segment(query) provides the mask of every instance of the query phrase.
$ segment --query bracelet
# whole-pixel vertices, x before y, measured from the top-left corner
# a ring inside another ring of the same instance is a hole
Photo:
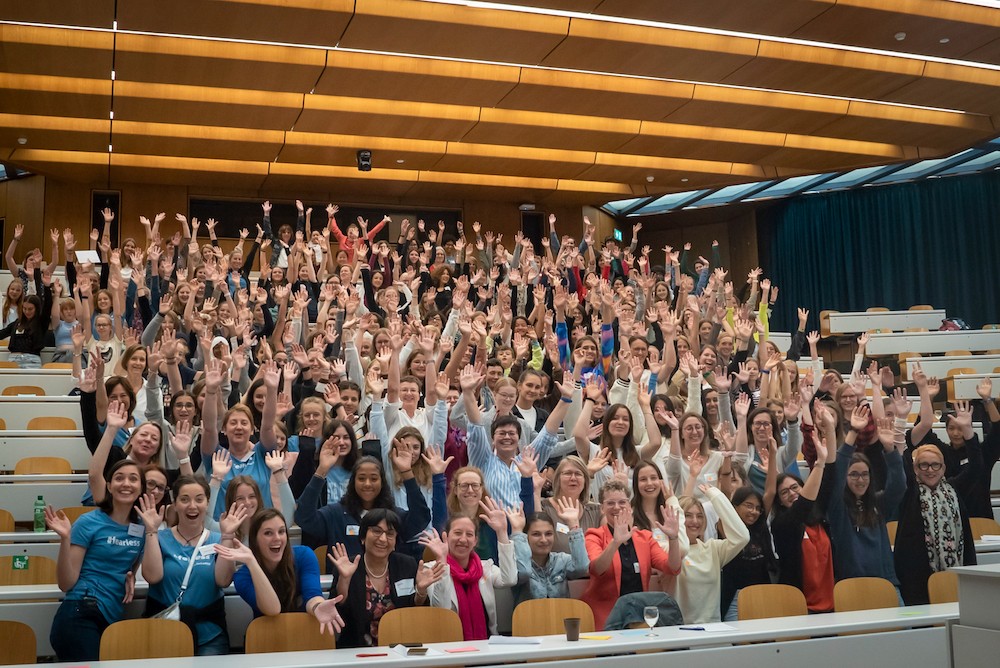
[[[224,478],[216,476],[212,475],[214,476],[211,476],[211,480],[215,482],[219,482],[220,484],[223,482]]]
[[[221,540],[233,539],[235,538],[235,534],[233,533],[226,533],[221,535]]]
[[[146,531],[145,534],[147,536],[154,536],[158,534],[158,532],[156,531]]]
[[[761,374],[768,375],[771,373],[769,370],[763,369],[759,371]]]
[[[190,457],[185,457],[181,459],[178,459],[178,463],[182,465],[191,463],[190,462]]]
[[[594,402],[596,405],[596,400],[591,397],[587,396],[585,396],[583,400],[585,402],[584,403],[588,401]]]
[[[74,358],[78,358],[82,357],[82,353],[74,353],[73,356]]]
[[[565,403],[569,403],[569,404],[573,403],[573,399],[571,398],[565,397],[561,397],[561,402]]]

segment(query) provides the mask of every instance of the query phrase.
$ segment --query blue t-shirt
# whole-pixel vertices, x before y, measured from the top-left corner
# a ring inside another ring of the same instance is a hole
[[[288,545],[286,549],[291,548],[293,552],[294,566],[300,599],[296,601],[297,609],[282,612],[305,612],[305,605],[311,599],[317,596],[323,596],[320,580],[319,565],[314,551],[308,547],[300,545],[294,546]],[[238,568],[234,576],[234,585],[239,595],[252,608],[255,619],[262,614],[257,607],[255,590],[249,570],[246,566]]]
[[[327,487],[327,504],[332,505],[339,502],[346,492],[350,478],[352,472],[340,466],[335,466],[331,468],[326,477]]]
[[[194,552],[194,546],[183,545],[176,538],[170,529],[162,529],[157,533],[163,560],[163,580],[150,586],[148,595],[165,606],[172,604],[176,599],[188,567],[189,561]],[[222,589],[216,585],[215,575],[216,553],[206,555],[198,554],[181,604],[194,608],[203,608],[215,602],[224,595]],[[204,644],[222,634],[222,628],[210,622],[197,622],[197,627],[199,644]],[[211,545],[219,542],[222,534],[212,531],[202,545]]]
[[[293,435],[288,437],[286,444],[286,452],[299,452],[299,435]]]
[[[270,489],[270,482],[271,472],[266,463],[265,456],[268,451],[258,442],[251,451],[247,458],[241,461],[233,457],[231,470],[222,481],[216,507],[212,509],[213,519],[218,520],[221,513],[225,511],[225,498],[229,483],[234,477],[245,475],[252,477],[257,483],[260,488],[262,498],[258,500],[262,508],[272,508]],[[211,478],[212,468],[212,457],[204,457],[203,461],[206,474],[206,478]]]
[[[120,525],[102,510],[96,510],[82,516],[72,525],[71,544],[84,547],[86,551],[77,581],[66,595],[64,600],[79,600],[85,597],[95,598],[101,612],[110,624],[122,618],[126,575],[130,571],[134,571],[143,553],[145,542],[145,528],[143,524]]]

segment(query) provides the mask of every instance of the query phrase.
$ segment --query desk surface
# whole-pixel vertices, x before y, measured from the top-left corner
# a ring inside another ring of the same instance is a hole
[[[365,658],[364,663],[384,668],[458,666],[505,664],[541,659],[550,660],[576,658],[582,655],[603,656],[650,650],[659,651],[717,646],[724,644],[795,638],[805,636],[828,636],[858,631],[875,631],[901,627],[921,627],[942,624],[958,618],[958,603],[933,605],[733,622],[735,630],[721,632],[685,631],[678,627],[656,627],[657,638],[645,638],[645,630],[618,631],[584,635],[612,636],[606,640],[583,640],[569,643],[562,635],[542,637],[539,645],[491,645],[485,641],[430,644],[431,652],[422,657],[402,657],[385,648],[298,652],[251,655],[234,655],[197,658],[145,660],[150,667],[195,668],[211,664],[212,668],[303,668],[359,664],[357,653],[387,653],[389,656]],[[122,662],[88,662],[91,668],[123,666]],[[446,649],[475,648],[475,652],[447,653]],[[51,665],[62,666],[80,665],[76,662]]]

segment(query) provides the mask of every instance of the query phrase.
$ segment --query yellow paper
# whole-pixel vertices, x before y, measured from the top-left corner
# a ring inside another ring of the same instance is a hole
[[[613,637],[610,635],[582,635],[579,637],[583,640],[608,640]]]

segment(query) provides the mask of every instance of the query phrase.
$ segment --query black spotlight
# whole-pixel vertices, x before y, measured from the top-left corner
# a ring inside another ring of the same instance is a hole
[[[372,154],[370,150],[359,150],[357,153],[357,162],[358,170],[364,172],[369,172],[372,168]]]

